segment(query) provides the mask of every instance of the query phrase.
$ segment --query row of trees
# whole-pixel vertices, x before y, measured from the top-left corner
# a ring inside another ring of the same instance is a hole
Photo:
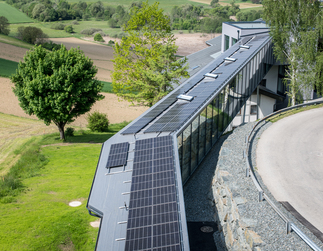
[[[6,0],[7,3],[22,11],[30,17],[37,20],[42,21],[51,21],[64,20],[81,19],[86,20],[92,17],[98,20],[103,20],[107,21],[111,19],[111,18],[116,19],[119,21],[123,19],[129,18],[128,11],[126,11],[124,7],[120,5],[116,7],[112,6],[103,6],[103,3],[100,1],[88,4],[82,1],[75,3],[71,4],[64,0],[57,1],[45,0]],[[140,5],[140,3],[134,3],[131,5]],[[123,16],[127,13],[126,17]]]
[[[109,26],[113,28],[119,28],[126,24],[130,17],[129,10],[122,6],[104,6],[101,1],[87,4],[86,2],[81,1],[77,3],[70,4],[65,0],[61,0],[58,2],[50,0],[6,0],[7,3],[12,5],[28,15],[30,17],[42,21],[50,21],[80,19],[87,20],[91,18],[108,21]],[[260,18],[253,12],[240,12],[239,6],[232,2],[231,5],[221,6],[217,1],[213,0],[211,3],[211,8],[203,8],[203,6],[198,6],[190,4],[179,6],[174,6],[169,15],[171,22],[171,28],[174,30],[199,30],[203,32],[221,32],[222,26],[222,22],[230,21],[230,17],[239,14],[238,20],[243,21],[248,20],[252,20],[252,18]],[[133,2],[130,7],[130,9],[134,7],[142,8],[143,2]]]

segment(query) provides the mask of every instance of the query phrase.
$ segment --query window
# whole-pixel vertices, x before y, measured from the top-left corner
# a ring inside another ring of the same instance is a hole
[[[260,83],[260,85],[266,87],[266,79],[262,79]]]
[[[257,114],[257,105],[251,105],[250,108],[250,114],[252,115]]]
[[[225,50],[226,50],[230,47],[229,43],[230,41],[230,37],[226,35],[225,36]]]
[[[233,44],[237,43],[237,39],[233,38],[232,39],[232,44],[230,45],[235,45]]]

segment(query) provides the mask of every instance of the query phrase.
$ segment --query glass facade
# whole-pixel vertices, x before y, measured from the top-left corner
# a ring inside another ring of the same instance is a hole
[[[271,66],[267,51],[272,48],[269,43],[255,54],[242,68],[222,89],[213,100],[206,104],[199,114],[197,114],[189,125],[177,135],[178,145],[179,160],[181,167],[183,184],[188,180],[190,176],[201,162],[205,156],[210,150],[238,113],[247,100],[269,70]]]

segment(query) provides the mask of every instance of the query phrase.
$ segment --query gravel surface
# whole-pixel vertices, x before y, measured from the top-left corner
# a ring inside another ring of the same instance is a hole
[[[246,162],[243,156],[243,152],[246,146],[245,139],[248,134],[251,130],[255,122],[246,124],[235,129],[232,133],[222,136],[201,164],[192,178],[184,185],[184,192],[186,211],[186,216],[188,221],[212,221],[215,211],[210,202],[210,197],[209,193],[215,169],[224,165],[232,176],[228,176],[231,181],[231,185],[230,189],[234,196],[241,198],[242,202],[237,202],[239,212],[241,219],[249,228],[257,233],[261,238],[263,242],[259,248],[263,250],[312,250],[296,233],[286,234],[286,227],[284,222],[266,201],[258,202],[258,192],[251,178],[245,176]],[[318,240],[307,228],[302,225],[279,203],[274,199],[262,182],[261,178],[256,174],[257,178],[263,188],[265,193],[273,200],[278,208],[313,241],[323,250],[323,243]],[[251,140],[251,157],[250,161],[256,170],[256,150],[257,144],[262,132],[272,124],[270,123],[262,123],[256,131]],[[222,158],[218,161],[220,153]]]

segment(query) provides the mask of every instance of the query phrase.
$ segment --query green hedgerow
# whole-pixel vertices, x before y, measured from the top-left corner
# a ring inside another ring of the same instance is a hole
[[[104,132],[108,131],[109,123],[109,121],[106,115],[102,113],[96,112],[93,113],[89,114],[87,118],[88,125],[87,126],[91,131],[96,132]]]

